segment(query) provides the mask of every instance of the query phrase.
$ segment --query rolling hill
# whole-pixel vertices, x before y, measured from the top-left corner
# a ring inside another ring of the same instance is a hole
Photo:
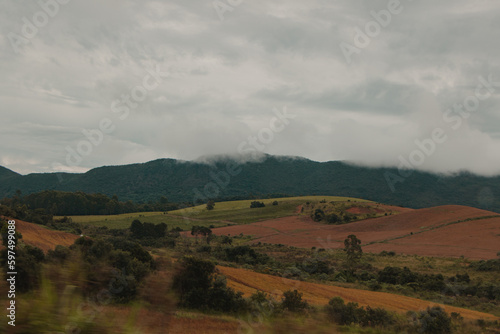
[[[16,219],[16,231],[21,233],[23,242],[29,245],[37,247],[41,249],[45,252],[49,250],[54,249],[56,245],[71,246],[78,237],[77,235],[72,234],[60,231],[51,230],[40,225],[27,222]]]
[[[466,319],[480,319],[497,320],[498,318],[493,315],[472,310],[434,303],[415,298],[387,293],[347,288],[329,285],[305,282],[253,272],[249,270],[218,266],[217,268],[221,274],[227,277],[228,285],[232,288],[243,293],[246,298],[258,291],[262,291],[272,296],[277,300],[280,300],[284,291],[292,290],[296,289],[303,293],[303,298],[310,303],[314,305],[326,305],[331,298],[339,296],[347,302],[355,302],[362,306],[379,307],[401,313],[404,313],[411,310],[416,311],[439,305],[445,309],[448,313],[455,312],[459,313]]]
[[[111,196],[115,194],[123,201],[128,200],[144,202],[166,196],[171,202],[190,201],[195,202],[199,200],[205,203],[208,198],[231,198],[238,199],[276,194],[284,194],[296,196],[307,195],[331,195],[356,197],[384,203],[414,208],[419,208],[452,204],[472,206],[493,211],[500,212],[500,198],[493,193],[500,188],[500,176],[492,177],[483,177],[465,173],[447,176],[415,171],[408,177],[402,178],[396,168],[370,168],[351,165],[340,161],[328,162],[316,162],[302,158],[288,157],[265,156],[262,160],[241,162],[238,166],[233,158],[219,158],[210,163],[178,161],[171,159],[160,159],[146,163],[117,166],[98,167],[82,174],[54,173],[21,175],[4,168],[0,168],[0,197],[11,196],[19,189],[24,195],[45,190],[78,191],[89,193],[101,193]],[[390,187],[386,179],[388,175],[399,178],[399,182]]]
[[[473,259],[492,259],[497,257],[497,253],[500,249],[500,214],[470,207],[449,205],[408,211],[394,215],[364,220],[342,225],[331,225],[315,222],[308,216],[302,215],[297,215],[257,222],[250,224],[224,227],[213,229],[214,233],[218,235],[237,235],[241,234],[254,236],[252,243],[257,242],[289,245],[297,247],[342,248],[344,239],[351,234],[355,234],[362,242],[363,250],[368,252],[393,251],[400,253],[427,256],[454,257],[464,256]]]
[[[258,291],[266,292],[279,301],[285,291],[296,289],[303,293],[304,299],[314,305],[326,305],[331,298],[338,296],[342,298],[347,302],[355,302],[363,306],[380,307],[401,313],[411,310],[418,311],[430,306],[441,305],[448,313],[453,312],[460,313],[463,318],[470,320],[475,319],[498,320],[495,315],[462,308],[439,304],[415,298],[387,293],[355,289],[323,284],[305,282],[258,273],[248,270],[221,266],[217,266],[218,272],[227,277],[228,286],[243,293],[246,298]],[[63,232],[49,230],[38,225],[16,220],[18,231],[22,233],[24,242],[41,248],[45,251],[52,249],[59,244],[67,246],[73,243],[77,236]],[[204,317],[192,319],[196,323],[210,324],[215,329],[222,324],[231,332],[236,330],[235,322],[223,321]],[[174,327],[185,327],[184,320],[176,317],[167,321]],[[124,312],[124,316],[130,313],[129,309],[121,309],[115,308],[111,311],[118,315]],[[142,318],[148,317],[147,311]],[[474,212],[470,212],[470,216],[474,216]],[[456,208],[457,212],[462,208]],[[397,216],[403,216],[403,212]],[[145,325],[148,321],[142,321]],[[481,213],[479,209],[476,213]]]

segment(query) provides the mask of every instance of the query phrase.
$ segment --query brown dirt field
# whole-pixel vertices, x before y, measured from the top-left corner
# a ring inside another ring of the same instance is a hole
[[[449,306],[444,305],[409,297],[380,292],[353,289],[327,285],[297,281],[284,278],[257,273],[248,270],[217,266],[218,269],[221,274],[227,277],[228,286],[238,291],[243,292],[245,297],[247,297],[259,290],[267,293],[273,296],[276,300],[280,301],[284,291],[292,290],[296,289],[303,294],[303,298],[311,304],[318,305],[326,305],[330,299],[337,296],[342,298],[347,302],[355,302],[362,306],[380,307],[386,309],[402,313],[412,310],[414,311],[423,310],[429,307],[438,305],[442,307],[449,313],[454,312],[458,312],[466,319],[474,319],[497,320],[498,318],[493,315],[476,311]]]
[[[256,238],[252,242],[283,244],[298,247],[339,248],[343,247],[343,240],[350,234],[355,234],[362,242],[366,251],[378,252],[384,250],[409,254],[458,257],[462,255],[472,259],[491,259],[497,257],[496,253],[500,250],[500,222],[496,219],[488,219],[465,222],[437,228],[439,226],[465,219],[497,215],[496,213],[469,207],[453,205],[407,211],[399,214],[364,220],[342,225],[329,225],[315,222],[307,216],[292,216],[250,224],[212,229],[216,235],[252,235]],[[429,231],[424,231],[430,228],[436,228]]]
[[[353,207],[346,210],[346,212],[347,212],[355,214],[363,214],[378,213],[382,213],[383,211],[383,210],[371,208],[369,207]]]
[[[379,214],[392,210],[385,210],[378,207],[374,207],[373,205],[371,206],[355,206],[347,209],[346,212],[359,215],[362,214]]]
[[[21,233],[23,242],[29,245],[38,247],[39,248],[46,252],[49,250],[54,249],[56,245],[68,246],[72,245],[79,236],[64,232],[51,230],[39,225],[15,219],[16,223],[16,231]]]
[[[383,250],[389,250],[401,253],[417,254],[427,256],[438,256],[455,257],[463,255],[468,258],[481,259],[485,259],[496,258],[496,254],[500,249],[500,218],[487,219],[471,221],[454,224],[436,229],[408,236],[404,238],[391,241],[381,244],[375,244],[367,246],[364,249],[371,252],[379,252]]]

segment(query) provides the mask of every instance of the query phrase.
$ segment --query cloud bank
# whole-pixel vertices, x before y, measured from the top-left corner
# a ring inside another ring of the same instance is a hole
[[[400,166],[403,160],[422,170],[444,173],[465,170],[484,175],[500,174],[500,46],[495,42],[500,32],[500,4],[492,1],[365,1],[333,2],[324,0],[250,1],[95,1],[42,0],[38,1],[7,1],[0,14],[0,107],[2,118],[0,125],[0,164],[21,173],[64,171],[82,172],[97,166],[143,162],[159,158],[194,160],[201,156],[238,154],[243,143],[269,154],[300,156],[319,161],[346,160],[373,166]],[[276,111],[285,109],[295,117],[287,123],[274,122],[275,132],[271,126]],[[436,130],[441,129],[443,142],[425,145]],[[482,83],[476,103],[473,98]]]

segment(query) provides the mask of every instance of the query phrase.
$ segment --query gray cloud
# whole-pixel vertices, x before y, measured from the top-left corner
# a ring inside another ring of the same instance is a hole
[[[437,172],[470,171],[487,175],[500,173],[500,134],[499,125],[500,87],[456,128],[442,117],[448,109],[473,95],[480,76],[500,81],[500,47],[495,42],[500,32],[500,5],[492,1],[401,1],[402,11],[385,27],[348,64],[339,46],[342,41],[354,45],[355,30],[373,19],[369,12],[387,9],[387,1],[244,1],[220,20],[211,1],[80,1],[74,0],[60,7],[17,54],[11,44],[12,32],[21,36],[25,17],[31,22],[42,7],[35,1],[8,1],[0,14],[0,164],[19,172],[84,171],[97,166],[141,162],[159,158],[195,159],[201,156],[237,154],[239,145],[269,126],[276,109],[285,107],[297,116],[264,147],[263,151],[270,154],[302,156],[319,161],[343,159],[366,165],[399,166],[400,156],[408,158],[418,147],[414,142],[429,139],[436,128],[442,128],[448,138],[417,168]],[[131,94],[157,66],[168,75],[123,117],[112,109],[113,102]],[[75,150],[82,141],[88,140],[82,131],[96,129],[108,118],[114,128],[75,165],[66,164],[67,146]]]

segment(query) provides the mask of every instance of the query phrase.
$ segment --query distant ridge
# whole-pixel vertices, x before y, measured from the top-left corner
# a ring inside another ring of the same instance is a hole
[[[384,203],[415,208],[419,208],[450,204],[471,206],[493,211],[500,212],[500,194],[496,193],[500,188],[500,176],[490,177],[477,176],[469,173],[462,173],[451,176],[445,176],[424,172],[415,171],[408,177],[399,179],[392,191],[386,179],[387,175],[399,176],[397,168],[372,168],[351,165],[340,161],[317,162],[302,158],[263,155],[257,159],[244,158],[238,166],[234,158],[222,156],[216,157],[205,157],[199,161],[179,161],[172,159],[160,159],[144,163],[116,166],[106,166],[95,168],[83,174],[51,173],[21,175],[0,166],[0,197],[11,196],[19,189],[24,195],[45,190],[80,191],[91,193],[101,193],[111,196],[116,194],[122,201],[130,200],[140,202],[145,202],[165,196],[172,202],[180,202],[205,201],[209,198],[239,199],[270,194],[303,195],[333,195],[363,198]]]
[[[3,178],[16,176],[20,176],[21,175],[9,169],[2,166],[0,166],[0,178]]]

